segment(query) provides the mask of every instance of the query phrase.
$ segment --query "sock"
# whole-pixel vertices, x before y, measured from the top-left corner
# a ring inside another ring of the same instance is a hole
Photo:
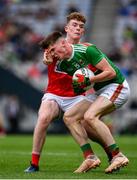
[[[89,156],[94,154],[92,149],[89,143],[86,144],[82,146],[81,145],[81,149],[83,153],[83,155],[85,159]]]
[[[108,147],[106,146],[107,147],[103,147],[103,148],[105,151],[107,155],[109,161],[113,160],[112,159],[112,155],[111,152],[110,152]]]
[[[40,165],[39,164],[40,154],[36,153],[32,153],[32,159],[31,163],[35,165],[36,166]]]
[[[113,144],[107,147],[110,154],[111,154],[112,158],[117,155],[120,151],[118,146],[116,145],[118,144]]]

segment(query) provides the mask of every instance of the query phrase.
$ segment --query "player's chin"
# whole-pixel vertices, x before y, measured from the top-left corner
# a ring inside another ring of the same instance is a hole
[[[81,35],[76,35],[76,34],[72,37],[76,40],[79,40],[81,37]]]

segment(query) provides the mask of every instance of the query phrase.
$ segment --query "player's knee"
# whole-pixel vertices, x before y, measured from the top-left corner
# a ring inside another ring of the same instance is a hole
[[[66,113],[65,115],[64,113],[63,120],[67,127],[68,126],[71,124],[75,121],[75,118],[70,115]]]
[[[87,121],[85,122],[89,124],[90,122],[90,124],[93,123],[96,118],[95,114],[91,112],[89,113],[90,112],[86,112],[84,115],[84,120]]]
[[[65,114],[64,113],[63,119],[64,123],[68,126],[70,123],[70,116],[69,116]]]
[[[41,128],[46,129],[50,123],[51,121],[51,120],[50,116],[48,116],[44,113],[39,113],[38,122],[38,123]]]

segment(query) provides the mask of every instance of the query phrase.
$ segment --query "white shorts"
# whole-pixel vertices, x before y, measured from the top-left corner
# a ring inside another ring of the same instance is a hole
[[[121,84],[118,84],[114,83],[107,85],[101,89],[95,92],[95,93],[93,98],[93,94],[88,95],[88,99],[89,99],[91,95],[91,99],[94,100],[99,96],[103,96],[105,97],[114,103],[115,107],[118,108],[122,106],[122,105],[126,103],[130,95],[130,89],[128,84],[126,80]]]
[[[64,112],[66,111],[78,103],[83,100],[86,100],[91,101],[90,98],[91,97],[87,97],[82,95],[80,95],[72,97],[64,97],[60,96],[50,93],[45,93],[42,99],[42,101],[48,100],[52,100],[56,101],[62,111]]]

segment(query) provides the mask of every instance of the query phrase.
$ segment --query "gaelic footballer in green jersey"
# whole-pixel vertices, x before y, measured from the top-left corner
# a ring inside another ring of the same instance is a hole
[[[52,56],[55,56],[60,61],[58,65],[58,69],[61,71],[67,72],[68,74],[72,76],[76,70],[77,70],[83,67],[90,65],[94,66],[96,68],[95,75],[95,76],[90,78],[91,83],[94,83],[94,88],[96,91],[100,89],[109,84],[114,83],[121,84],[123,83],[125,79],[116,65],[113,64],[111,60],[108,59],[106,55],[99,50],[95,45],[91,44],[86,45],[82,44],[70,45],[65,39],[59,32],[55,32],[51,34],[50,34],[44,42],[44,46],[51,52]],[[84,80],[83,85],[85,82]]]
[[[66,60],[61,60],[58,64],[58,70],[60,70],[66,72],[70,75],[72,76],[76,70],[80,69],[80,68],[88,66],[90,63],[92,66],[96,66],[104,57],[106,59],[108,63],[113,69],[116,73],[115,77],[102,82],[95,82],[94,89],[97,90],[98,90],[111,83],[115,83],[122,84],[125,79],[124,77],[118,68],[112,61],[107,58],[107,56],[98,49],[97,48],[96,46],[91,44],[88,46],[80,44],[75,44],[77,45],[71,45],[72,47],[72,54],[70,58]],[[102,70],[96,68],[96,71],[93,73],[96,75],[102,72]]]
[[[88,46],[79,44],[74,46],[68,43],[59,32],[57,33],[52,33],[45,39],[44,44],[51,54],[57,58],[59,62],[58,67],[61,71],[65,71],[72,76],[76,70],[89,65],[93,65],[96,69],[94,73],[96,75],[90,78],[91,84],[93,81],[95,90],[97,90],[95,93],[95,98],[90,106],[84,114],[84,121],[87,122],[88,126],[94,129],[100,138],[104,139],[110,135],[110,131],[101,123],[101,117],[112,112],[117,108],[121,107],[127,101],[130,94],[130,90],[128,84],[118,68],[108,59],[104,53],[103,53],[94,45],[89,44]],[[108,146],[114,145],[116,152],[117,153],[113,156],[109,166],[105,170],[106,173],[110,173],[119,168],[126,166],[129,162],[128,158],[122,154],[116,146],[113,139],[108,138],[106,143],[110,145]],[[81,169],[79,169],[75,172],[81,172]],[[80,167],[82,168],[83,163]],[[81,109],[79,107],[79,112]],[[85,78],[83,81],[85,82]]]

